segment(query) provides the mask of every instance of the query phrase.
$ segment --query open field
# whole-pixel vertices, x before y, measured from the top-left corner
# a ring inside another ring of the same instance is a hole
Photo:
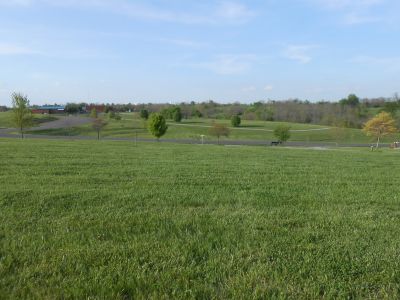
[[[0,129],[3,128],[9,128],[13,127],[12,117],[12,113],[10,112],[0,112]],[[49,115],[39,115],[35,114],[33,119],[33,123],[35,127],[36,126],[42,123],[43,123],[56,120],[57,118],[53,116]]]
[[[0,171],[0,298],[32,298],[43,299],[66,298],[176,299],[288,298],[299,299],[322,298],[400,298],[400,152],[390,149],[372,152],[362,149],[334,149],[330,150],[252,147],[235,147],[161,144],[140,144],[136,148],[131,142],[11,140],[0,139],[1,166]]]
[[[253,121],[242,120],[242,125],[238,128],[231,128],[230,140],[251,140],[268,141],[276,139],[272,131],[278,126],[282,124],[291,126],[292,131],[290,141],[313,142],[325,142],[345,144],[360,143],[370,143],[374,140],[366,136],[360,129],[346,128],[337,128],[326,126],[292,123]],[[141,138],[152,138],[145,127],[145,122],[139,118],[136,114],[127,114],[122,114],[122,120],[118,121],[109,119],[109,123],[102,132],[102,137],[133,138],[136,134]],[[168,139],[195,139],[200,140],[200,135],[205,135],[207,140],[216,140],[216,138],[209,135],[208,130],[214,120],[206,119],[189,119],[184,120],[180,123],[169,122],[169,129],[163,138]],[[35,134],[65,136],[97,136],[89,123],[78,127],[68,128],[49,129],[31,132]],[[383,142],[392,142],[398,139],[397,135],[383,138]],[[230,126],[230,120],[217,120],[215,121]]]

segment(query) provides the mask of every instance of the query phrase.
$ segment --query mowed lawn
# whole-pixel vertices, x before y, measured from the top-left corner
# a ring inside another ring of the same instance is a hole
[[[13,114],[10,110],[9,112],[0,112],[0,129],[5,128],[11,128],[16,126],[13,122]],[[57,120],[57,117],[52,115],[48,115],[44,114],[45,115],[37,114],[33,114],[33,118],[32,120],[33,126],[37,126],[43,123],[51,121]]]
[[[366,136],[361,129],[349,128],[340,128],[318,125],[281,122],[271,122],[242,120],[241,126],[237,128],[232,128],[229,120],[217,120],[198,118],[193,119],[185,119],[178,123],[168,120],[168,129],[166,134],[161,138],[170,139],[182,139],[201,140],[201,135],[204,135],[206,141],[215,141],[218,139],[209,134],[209,130],[213,123],[216,122],[230,127],[230,133],[229,137],[222,137],[222,140],[248,140],[269,141],[278,139],[273,135],[273,130],[281,125],[289,126],[292,130],[291,134],[290,141],[313,142],[322,142],[335,144],[370,143],[376,140]],[[107,138],[128,138],[133,139],[136,135],[140,138],[154,138],[148,131],[146,127],[146,122],[139,118],[138,114],[130,113],[122,113],[122,120],[111,120],[106,117],[108,124],[101,132],[101,136]],[[68,128],[49,129],[29,132],[33,134],[65,136],[97,136],[97,132],[93,129],[91,124],[87,124],[76,127]],[[386,143],[392,142],[398,140],[398,134],[385,137],[381,140]]]
[[[390,150],[371,152],[365,149],[328,150],[254,147],[236,147],[163,144],[140,144],[136,147],[130,142],[0,140],[0,298],[39,299],[238,299],[283,298],[301,299],[322,298],[400,298],[400,151]]]

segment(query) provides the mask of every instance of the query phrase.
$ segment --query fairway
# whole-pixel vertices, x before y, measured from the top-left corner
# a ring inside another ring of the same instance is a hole
[[[228,147],[212,145],[176,145],[164,143],[140,144],[136,147],[131,142],[16,140],[0,139],[1,164],[0,169],[0,298],[76,299],[240,299],[281,298],[303,299],[318,298],[400,298],[400,151],[390,150],[371,152],[366,149],[335,149],[331,150],[253,147]]]
[[[199,118],[186,119],[178,123],[172,121],[168,121],[168,129],[166,133],[162,138],[169,139],[186,139],[200,142],[201,135],[204,135],[206,141],[215,141],[218,139],[209,134],[209,130],[213,123],[216,122],[230,127],[230,133],[228,138],[222,138],[222,140],[242,140],[265,141],[277,140],[272,131],[280,125],[288,125],[291,129],[291,136],[289,141],[302,142],[320,142],[329,143],[332,145],[339,143],[343,145],[355,143],[369,143],[374,142],[374,139],[365,135],[360,129],[352,128],[339,128],[327,126],[307,124],[282,122],[259,121],[243,120],[241,126],[237,128],[232,128],[229,120],[219,120]],[[107,138],[128,138],[133,139],[136,135],[140,138],[154,138],[148,131],[146,127],[146,122],[139,117],[137,113],[123,113],[120,121],[109,119],[105,116],[108,123],[102,131],[101,136]],[[90,123],[70,128],[63,128],[27,131],[32,134],[59,136],[97,136]],[[398,140],[396,135],[391,135],[382,139],[383,142],[388,143]]]

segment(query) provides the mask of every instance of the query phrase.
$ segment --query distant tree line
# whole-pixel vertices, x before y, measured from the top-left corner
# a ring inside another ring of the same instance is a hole
[[[326,125],[341,127],[361,128],[364,123],[370,118],[380,112],[387,112],[397,119],[397,113],[400,109],[400,99],[397,94],[390,98],[359,99],[356,95],[352,94],[347,97],[336,102],[321,101],[317,102],[311,102],[306,100],[290,99],[292,100],[278,101],[271,100],[265,101],[259,101],[249,104],[238,103],[221,104],[211,100],[204,102],[183,102],[179,104],[154,103],[140,104],[116,104],[112,103],[104,104],[105,108],[104,112],[110,114],[110,118],[114,117],[119,118],[118,113],[123,112],[139,112],[142,119],[147,119],[151,113],[160,113],[165,119],[179,122],[183,119],[196,118],[202,117],[206,118],[231,120],[233,126],[239,126],[241,120],[281,121],[303,123]],[[86,103],[68,103],[65,108],[66,113],[72,114],[85,112]],[[3,111],[7,107],[0,107]],[[396,121],[400,124],[400,120]]]

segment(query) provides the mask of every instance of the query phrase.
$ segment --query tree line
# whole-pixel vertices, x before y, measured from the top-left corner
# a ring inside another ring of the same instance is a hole
[[[282,105],[286,108],[279,111],[282,114],[286,114],[286,118],[282,120],[277,118],[277,121],[282,121],[304,123],[311,123],[311,121],[302,122],[298,119],[294,120],[289,119],[296,113],[295,110],[291,110],[292,106],[303,106],[318,107],[318,105],[328,105],[339,109],[326,112],[325,118],[332,115],[332,125],[336,127],[356,127],[357,123],[346,123],[346,122],[363,119],[365,121],[359,125],[367,135],[377,137],[377,142],[376,147],[379,147],[379,143],[382,137],[398,132],[396,122],[397,112],[400,107],[400,101],[396,94],[393,100],[389,101],[384,101],[379,105],[373,102],[361,101],[356,95],[352,94],[336,103],[318,103],[314,104],[300,101],[284,102],[277,102],[272,104]],[[148,120],[147,125],[149,132],[158,139],[165,134],[168,128],[166,123],[166,119],[172,119],[176,122],[180,122],[183,119],[182,106],[166,106],[158,112],[151,112],[147,109],[142,107],[140,111],[140,117],[145,120]],[[33,126],[33,119],[28,98],[21,94],[15,92],[12,96],[13,109],[12,107],[14,123],[19,130],[23,139],[25,129]],[[89,115],[93,118],[92,128],[97,131],[97,136],[100,140],[100,131],[107,125],[107,121],[99,117],[94,108]],[[214,122],[209,131],[210,134],[218,138],[218,143],[221,136],[229,136],[229,129],[224,125]],[[290,138],[290,127],[281,127],[275,129],[274,134],[278,139],[279,144],[284,142]],[[265,119],[273,122],[275,116],[268,106],[272,103],[265,103],[259,102],[248,106],[256,109],[262,107],[269,119]],[[241,123],[241,117],[245,115],[240,111],[235,111],[231,118],[231,126],[238,127]],[[379,114],[372,118],[363,111],[369,106],[381,108]],[[110,119],[121,120],[120,115],[110,106],[105,115]],[[306,113],[309,111],[301,110],[296,112],[297,114]],[[228,105],[220,105],[212,103],[215,107]]]
[[[223,104],[212,101],[213,100],[198,103],[194,102],[183,102],[179,104],[152,103],[142,104],[105,104],[105,113],[111,112],[115,113],[126,112],[140,112],[144,110],[148,113],[159,113],[166,118],[179,122],[183,119],[198,118],[224,119],[228,120],[235,116],[239,116],[243,120],[274,121],[314,124],[343,127],[356,128],[361,128],[366,121],[377,112],[384,111],[390,113],[394,118],[400,109],[400,100],[397,94],[390,98],[361,99],[354,94],[352,94],[347,97],[335,102],[322,101],[316,102],[305,101],[296,99],[292,100],[276,101],[272,100],[266,101],[260,101],[249,104],[234,102],[236,103]],[[82,112],[86,104],[82,103],[77,104],[73,103],[68,103],[65,109],[67,113],[75,113]]]

